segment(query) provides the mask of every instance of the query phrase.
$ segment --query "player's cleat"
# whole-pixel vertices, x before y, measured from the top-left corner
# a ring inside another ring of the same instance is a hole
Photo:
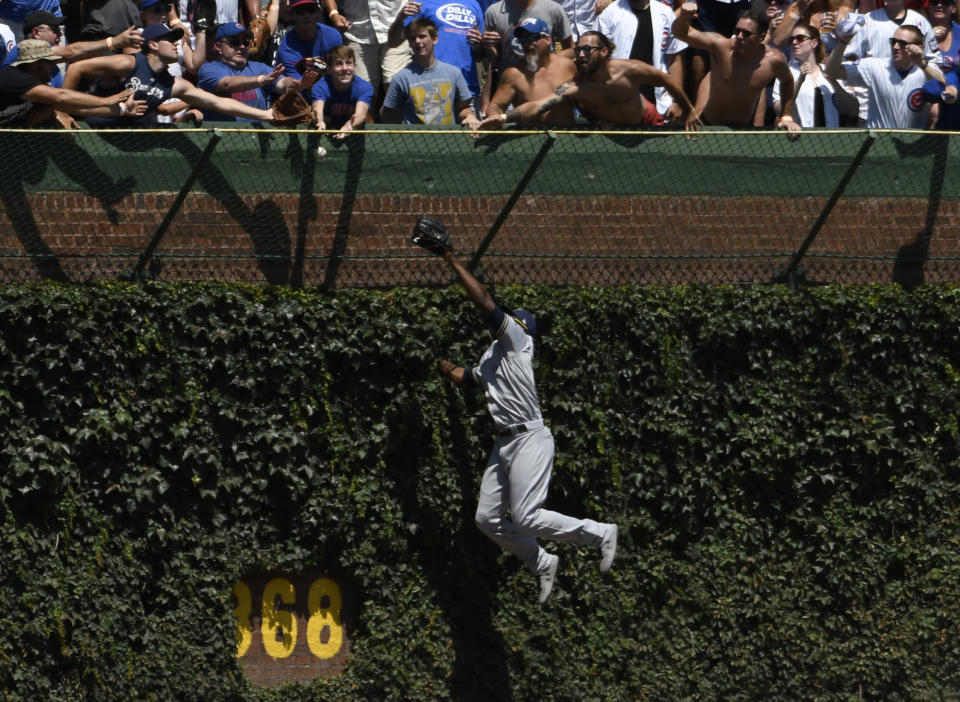
[[[551,594],[558,566],[559,557],[555,555],[548,555],[550,561],[546,570],[539,575],[540,581],[540,591],[539,600],[540,604],[544,604]]]
[[[618,534],[618,528],[616,524],[611,524],[607,533],[604,537],[600,545],[601,555],[601,561],[599,569],[601,573],[605,573],[609,571],[614,561],[616,554]]]

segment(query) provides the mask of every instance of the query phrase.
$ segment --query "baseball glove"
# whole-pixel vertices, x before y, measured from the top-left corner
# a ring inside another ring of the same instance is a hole
[[[411,238],[411,242],[425,249],[435,255],[441,255],[445,252],[454,250],[448,231],[442,222],[432,217],[425,215],[421,215],[415,224]]]
[[[323,57],[303,57],[295,65],[296,70],[302,75],[307,73],[309,69],[321,75],[326,71],[327,65]]]
[[[259,60],[263,53],[270,38],[270,29],[268,21],[265,17],[259,16],[252,19],[249,25],[249,29],[252,34],[252,38],[248,48],[248,56],[250,59]]]
[[[271,110],[274,116],[270,123],[276,126],[287,126],[293,124],[308,124],[314,121],[314,114],[309,103],[295,90],[287,90],[273,103]]]

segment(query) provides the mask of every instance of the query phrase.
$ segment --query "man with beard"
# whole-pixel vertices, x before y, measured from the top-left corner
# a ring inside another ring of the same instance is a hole
[[[782,114],[776,126],[792,132],[800,131],[800,126],[791,117],[794,98],[794,81],[783,54],[778,50],[765,44],[765,39],[769,22],[765,15],[747,11],[740,14],[732,38],[695,29],[689,25],[697,15],[697,2],[684,2],[673,26],[673,35],[693,47],[709,52],[712,68],[701,83],[697,97],[697,108],[707,124],[743,127],[752,125],[758,101],[769,83],[775,78],[779,79],[782,99]]]
[[[573,103],[590,122],[602,128],[617,126],[661,126],[664,118],[657,112],[655,104],[645,99],[639,92],[640,86],[645,84],[665,88],[680,107],[680,117],[687,131],[696,130],[701,123],[698,114],[678,83],[670,76],[641,61],[609,59],[615,45],[601,32],[590,31],[581,35],[574,50],[578,73],[574,80],[565,82],[556,88],[554,96],[540,101],[522,104],[506,115],[504,123],[530,123],[563,102]]]
[[[510,105],[518,106],[531,101],[537,101],[551,97],[558,86],[574,78],[577,72],[575,63],[567,57],[555,54],[549,28],[543,20],[531,17],[523,21],[514,31],[514,35],[524,50],[525,59],[523,64],[506,69],[487,109],[487,116],[480,124],[479,129],[498,129],[505,123],[507,111]],[[540,125],[568,125],[574,122],[573,103],[562,102],[551,109],[535,115],[530,123]]]
[[[676,39],[671,30],[675,17],[671,6],[657,0],[616,0],[599,15],[599,31],[606,35],[616,47],[610,58],[641,60],[673,76],[678,84],[684,85],[684,55],[686,44]],[[663,88],[655,89],[651,86],[642,86],[641,91],[646,99],[657,104],[658,111],[669,121],[678,116],[681,110]]]

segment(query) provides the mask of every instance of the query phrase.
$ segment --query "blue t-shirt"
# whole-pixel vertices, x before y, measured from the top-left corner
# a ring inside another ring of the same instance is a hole
[[[422,17],[431,20],[438,28],[438,42],[435,47],[435,59],[458,67],[463,73],[470,91],[475,94],[480,92],[473,47],[467,42],[466,35],[468,30],[476,25],[480,33],[484,32],[484,21],[483,10],[477,0],[423,0],[419,14],[408,18],[403,22],[405,26],[418,17]]]
[[[317,23],[318,31],[317,35],[313,42],[306,42],[300,39],[293,28],[287,31],[277,49],[276,60],[283,63],[285,67],[284,75],[296,79],[301,78],[301,74],[296,70],[296,64],[303,57],[325,57],[332,48],[343,44],[343,38],[339,31],[325,24]]]
[[[9,20],[22,23],[30,13],[37,11],[46,11],[51,13],[56,17],[63,17],[60,6],[60,0],[2,0],[0,3],[0,20]]]
[[[383,106],[392,109],[403,107],[403,124],[455,125],[457,121],[456,105],[473,98],[458,67],[436,60],[432,68],[424,69],[413,61],[393,76]]]
[[[237,70],[218,60],[206,62],[202,65],[198,73],[197,82],[198,87],[209,92],[217,94],[216,86],[223,78],[233,76],[250,76],[269,75],[272,69],[269,65],[249,60],[243,69]],[[230,98],[259,109],[266,109],[268,105],[268,95],[272,94],[276,81],[262,87],[229,94]],[[230,122],[241,121],[250,122],[255,120],[223,114],[213,111],[204,110],[204,120]]]
[[[941,95],[944,87],[952,86],[960,90],[960,77],[956,68],[949,70],[943,70],[946,81],[945,85],[940,84],[936,79],[928,79],[923,87],[923,102],[939,103],[939,114],[934,129],[942,131],[955,131],[960,130],[960,100],[952,105],[941,101]]]
[[[373,97],[373,88],[371,84],[358,76],[354,76],[348,91],[340,92],[334,86],[331,76],[325,75],[313,85],[312,91],[313,101],[324,100],[323,119],[328,129],[339,129],[353,115],[356,103],[361,102],[371,105]]]

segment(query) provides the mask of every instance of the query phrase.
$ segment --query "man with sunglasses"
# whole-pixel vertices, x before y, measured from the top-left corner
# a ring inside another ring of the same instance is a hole
[[[794,81],[783,54],[764,42],[769,24],[766,15],[748,11],[740,13],[732,37],[696,30],[691,25],[698,12],[696,2],[684,2],[673,26],[674,35],[691,46],[709,52],[711,68],[700,84],[696,105],[706,124],[740,128],[754,125],[759,100],[764,96],[766,87],[776,78],[780,81],[782,99],[782,115],[776,123],[777,128],[784,128],[789,132],[798,132],[802,128],[791,118],[794,96]]]
[[[525,19],[513,32],[524,50],[525,58],[524,63],[506,69],[488,106],[485,119],[480,123],[478,130],[499,129],[507,122],[506,114],[511,105],[517,107],[526,103],[543,101],[552,97],[559,86],[574,79],[577,73],[577,66],[569,57],[554,53],[552,40],[545,22],[533,17]],[[549,109],[531,116],[529,124],[540,126],[574,124],[574,107],[572,102],[564,101]]]
[[[642,61],[609,59],[615,45],[601,32],[589,31],[581,35],[574,50],[577,77],[558,86],[552,98],[519,106],[504,118],[505,123],[529,123],[534,116],[554,109],[563,102],[572,103],[593,124],[601,128],[620,126],[661,126],[664,122],[654,103],[646,100],[640,92],[642,84],[665,88],[680,106],[680,117],[687,131],[695,131],[701,124],[699,116],[680,85],[669,75]]]
[[[914,10],[906,8],[904,0],[886,0],[884,6],[865,14],[863,26],[853,35],[847,37],[848,43],[844,48],[845,57],[849,60],[853,57],[865,58],[872,57],[887,59],[892,56],[890,40],[898,29],[903,26],[914,26],[921,32],[923,52],[927,59],[939,64],[939,46],[931,24],[923,15]]]
[[[220,26],[215,34],[213,47],[219,59],[206,62],[200,68],[197,83],[198,87],[216,95],[228,96],[234,100],[262,110],[268,107],[270,95],[278,95],[289,89],[298,90],[298,82],[290,77],[283,77],[284,67],[281,63],[274,68],[262,63],[248,60],[248,52],[253,33],[240,23],[227,23]],[[227,115],[211,110],[204,110],[204,121],[254,121],[249,118]]]
[[[829,77],[846,80],[849,84],[866,88],[868,128],[922,129],[927,126],[928,105],[924,96],[924,84],[931,79],[945,86],[945,78],[939,67],[924,56],[925,37],[922,31],[914,25],[905,25],[898,28],[887,42],[891,54],[890,58],[868,57],[854,61],[842,62],[851,36],[838,35],[838,44],[828,58],[824,71]]]
[[[277,61],[284,65],[286,76],[299,80],[301,76],[296,65],[304,58],[325,57],[333,47],[343,45],[343,38],[340,32],[330,26],[320,22],[320,7],[317,0],[291,0],[289,6],[294,18],[294,25],[284,36],[277,50]],[[304,95],[306,99],[310,100],[309,95]]]
[[[65,18],[57,16],[47,11],[37,11],[29,14],[23,22],[24,39],[42,40],[49,44],[54,54],[63,62],[75,61],[122,50],[128,47],[137,48],[142,44],[142,37],[139,30],[133,26],[115,36],[101,40],[74,42],[63,45],[59,43]],[[63,83],[63,75],[58,66],[55,65],[49,86],[61,87]],[[18,52],[15,47],[6,57],[1,65],[9,65],[18,59]]]
[[[599,29],[616,46],[610,58],[641,60],[672,76],[679,85],[684,85],[683,54],[688,45],[672,36],[672,27],[675,17],[671,6],[656,0],[617,0],[599,14]],[[655,103],[659,113],[671,120],[680,116],[681,111],[679,106],[665,89],[643,86],[641,90],[647,100]]]

